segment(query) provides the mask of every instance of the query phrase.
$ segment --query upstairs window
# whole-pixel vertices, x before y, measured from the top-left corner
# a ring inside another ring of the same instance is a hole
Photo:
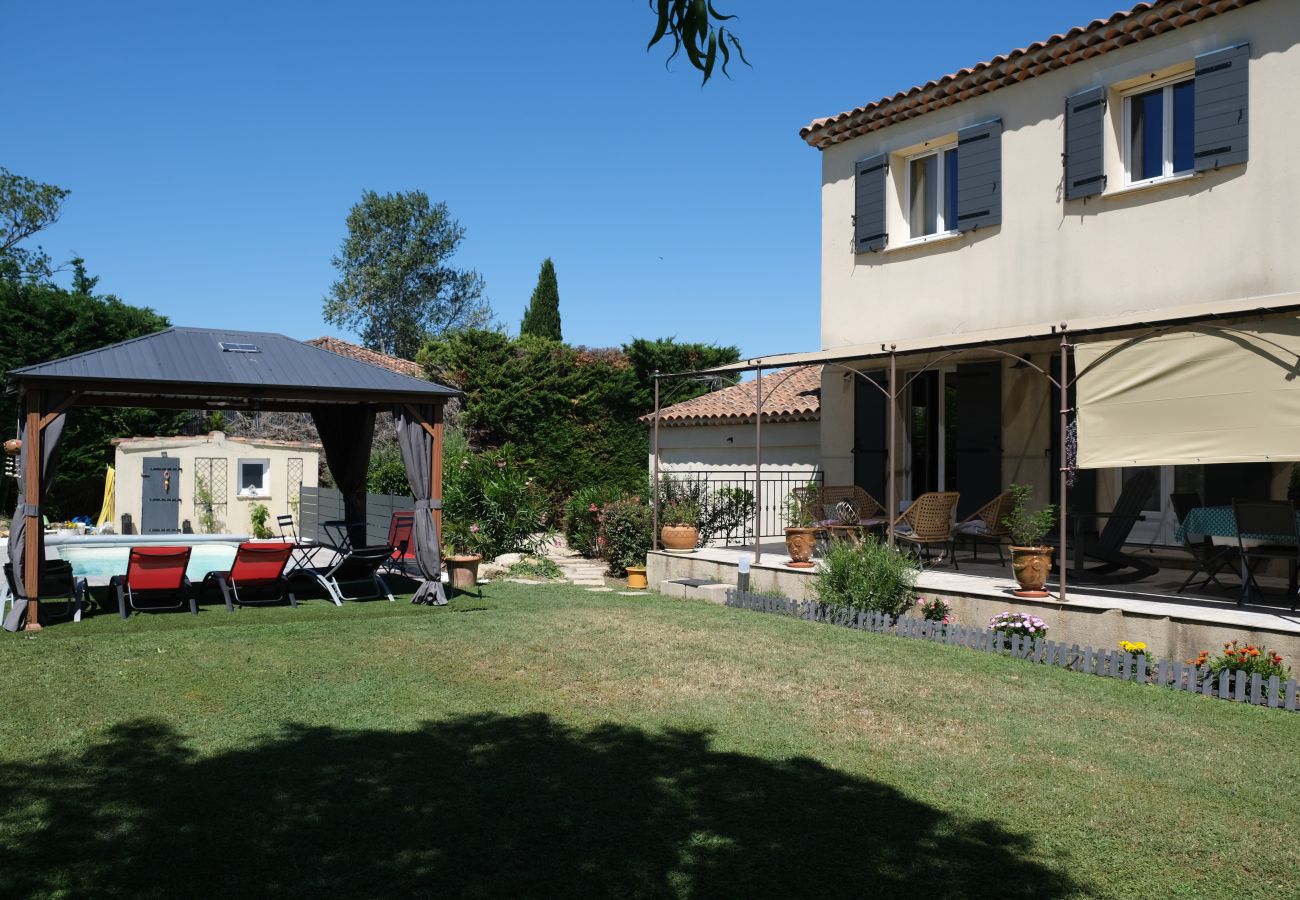
[[[1188,173],[1194,171],[1195,125],[1195,79],[1186,77],[1154,87],[1147,86],[1124,96],[1124,136],[1123,147],[1127,184],[1137,184]]]
[[[907,158],[906,163],[907,183],[905,187],[906,211],[910,238],[914,239],[957,230],[957,171],[958,151],[956,143],[948,146]]]

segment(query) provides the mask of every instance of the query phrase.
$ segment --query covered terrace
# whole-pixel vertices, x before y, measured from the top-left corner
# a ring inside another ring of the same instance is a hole
[[[823,365],[822,459],[826,484],[857,484],[879,499],[892,516],[922,490],[959,490],[977,506],[1014,481],[1035,484],[1038,503],[1054,502],[1062,508],[1106,511],[1129,474],[1143,468],[1193,466],[1215,473],[1248,463],[1273,474],[1259,489],[1275,499],[1286,490],[1275,477],[1300,456],[1300,296],[1291,294],[1097,319],[1053,323],[755,358],[704,372],[664,374],[662,378],[754,371],[759,404],[790,366]],[[1244,626],[1300,638],[1300,621],[1290,613],[1285,590],[1262,578],[1268,599],[1239,607],[1236,590],[1179,592],[1190,558],[1179,546],[1134,532],[1124,552],[1151,559],[1161,572],[1123,584],[1074,583],[1070,564],[1052,578],[1044,604],[1180,622],[1214,622],[1239,631]],[[1005,382],[997,403],[988,408],[954,407],[959,422],[986,426],[982,478],[972,476],[973,465],[963,467],[958,484],[918,472],[923,461],[912,438],[917,391],[934,372],[985,366]],[[784,545],[759,542],[743,548],[709,548],[685,558],[654,551],[649,568],[651,583],[690,580],[734,584],[741,559],[752,568],[755,586],[806,597],[809,578],[785,567]],[[979,564],[963,550],[958,571],[940,564],[921,573],[921,588],[997,605],[999,610],[1029,603],[1011,596],[1012,573],[984,549]],[[1073,560],[1074,519],[1061,515],[1055,535],[1058,559]],[[755,484],[761,485],[761,421],[756,423]],[[774,531],[755,523],[754,535]],[[864,407],[876,416],[864,424]]]
[[[5,391],[17,397],[22,445],[19,457],[21,492],[7,547],[20,597],[9,619],[33,631],[41,628],[37,584],[45,558],[42,503],[57,474],[58,446],[68,416],[87,406],[172,409],[309,412],[318,431],[330,471],[344,498],[346,520],[365,522],[366,476],[377,411],[392,411],[416,513],[413,531],[418,567],[424,579],[413,602],[446,603],[440,579],[443,431],[443,408],[448,399],[459,395],[453,389],[349,358],[278,334],[230,330],[173,327],[153,334],[76,355],[8,371]],[[365,546],[364,528],[351,535],[355,546]]]

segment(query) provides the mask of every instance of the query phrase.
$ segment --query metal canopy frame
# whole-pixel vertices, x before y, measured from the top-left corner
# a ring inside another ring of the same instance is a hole
[[[1084,328],[1071,331],[1067,321],[1051,327],[1050,334],[1015,336],[989,342],[913,348],[900,353],[896,344],[881,344],[879,352],[851,357],[827,355],[824,360],[799,359],[784,363],[757,359],[748,363],[685,373],[655,373],[654,450],[654,482],[658,483],[660,405],[659,400],[659,380],[720,373],[756,371],[755,390],[755,564],[761,560],[760,532],[762,451],[761,428],[764,397],[762,374],[765,368],[774,369],[816,364],[850,373],[877,388],[888,401],[887,438],[887,503],[890,522],[897,515],[896,488],[896,431],[898,404],[908,386],[919,376],[950,359],[974,352],[1010,358],[1039,373],[1058,391],[1058,421],[1061,457],[1058,469],[1059,489],[1058,601],[1068,602],[1068,565],[1069,555],[1067,517],[1069,468],[1065,451],[1070,413],[1075,412],[1068,402],[1069,391],[1082,378],[1121,350],[1175,329],[1241,337],[1245,332],[1221,321],[1296,312],[1300,307],[1289,305],[1273,308],[1258,307],[1254,309],[1151,322],[1132,322],[1099,328]],[[1073,349],[1072,337],[1095,334],[1129,332],[1136,330],[1135,334],[1070,378],[1069,370]],[[1056,336],[1060,349],[1059,372],[1055,375],[1025,358],[996,346],[1047,340]],[[888,358],[889,370],[888,387],[883,386],[849,363]],[[897,357],[908,357],[939,354],[898,384]],[[1254,334],[1250,337],[1276,347],[1287,356],[1296,356],[1291,349]],[[654,493],[655,545],[657,549],[659,500],[657,489]],[[889,545],[895,545],[892,526],[887,533]],[[768,399],[784,378],[766,391]],[[1300,372],[1300,356],[1292,368]]]

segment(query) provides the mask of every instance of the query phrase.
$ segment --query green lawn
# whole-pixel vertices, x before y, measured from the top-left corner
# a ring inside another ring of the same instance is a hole
[[[1299,716],[1065,672],[984,654],[648,595],[634,599],[562,586],[499,585],[438,610],[384,602],[261,609],[95,619],[29,636],[0,634],[0,896],[426,895],[448,897],[1280,896],[1300,885]]]

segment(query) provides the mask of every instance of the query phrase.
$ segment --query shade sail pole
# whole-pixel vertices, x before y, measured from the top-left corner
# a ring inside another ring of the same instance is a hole
[[[761,458],[762,450],[761,429],[762,390],[761,385],[762,367],[758,366],[756,370],[755,388],[756,392],[755,437],[755,489],[754,493],[755,501],[754,524],[754,564],[759,563],[761,556],[761,519],[762,499],[761,476],[762,467]]]
[[[40,506],[43,455],[41,433],[41,404],[44,396],[40,390],[28,390],[26,396],[26,418],[25,439],[29,444],[25,446],[24,499],[25,506],[24,559],[24,590],[28,601],[25,630],[39,632],[39,582],[41,571],[41,552],[43,541],[43,525]]]
[[[888,449],[886,465],[888,510],[886,514],[887,526],[887,542],[890,547],[895,546],[894,524],[897,508],[895,469],[895,438],[898,396],[895,345],[890,346],[889,393],[887,432]]]
[[[1061,323],[1059,390],[1060,403],[1059,424],[1060,439],[1059,496],[1059,556],[1058,560],[1059,582],[1059,601],[1067,602],[1067,562],[1068,558],[1067,535],[1067,518],[1068,462],[1067,458],[1068,380],[1068,361],[1067,357],[1070,347],[1066,333],[1067,323]]]
[[[660,549],[659,544],[660,492],[660,430],[661,409],[660,390],[660,374],[657,370],[654,374],[654,408],[652,478],[652,549],[656,550]]]

